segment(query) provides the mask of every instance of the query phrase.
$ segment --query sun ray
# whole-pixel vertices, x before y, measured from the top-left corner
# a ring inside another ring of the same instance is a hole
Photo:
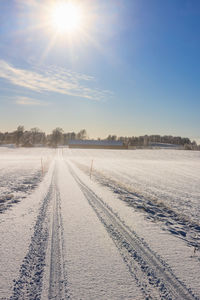
[[[54,45],[55,45],[57,37],[56,32],[52,37],[50,41],[42,54],[40,60],[39,64],[42,64],[45,59],[48,55],[48,54]]]

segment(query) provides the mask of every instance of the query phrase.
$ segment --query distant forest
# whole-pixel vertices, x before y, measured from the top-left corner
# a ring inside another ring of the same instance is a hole
[[[38,128],[33,128],[30,130],[25,130],[23,126],[18,126],[16,130],[12,132],[0,132],[0,145],[13,144],[17,146],[28,147],[44,146],[55,147],[64,145],[68,145],[70,140],[85,140],[89,138],[85,129],[80,130],[78,133],[73,132],[69,132],[65,133],[62,128],[55,128],[51,134],[47,134]],[[141,147],[149,147],[156,144],[171,144],[180,146],[184,149],[189,150],[200,150],[200,146],[196,142],[184,137],[167,135],[162,136],[160,135],[147,135],[136,137],[135,136],[129,137],[125,136],[118,137],[115,135],[108,135],[108,137],[102,140],[117,141],[122,141],[126,146]]]

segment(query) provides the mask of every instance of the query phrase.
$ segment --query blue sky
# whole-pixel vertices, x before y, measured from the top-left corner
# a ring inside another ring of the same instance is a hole
[[[46,0],[41,1],[33,0],[0,0],[0,131],[8,131],[13,130],[20,124],[29,129],[36,126],[48,132],[57,126],[61,127],[66,131],[77,131],[86,127],[90,137],[104,137],[110,134],[134,136],[146,134],[168,134],[186,136],[200,140],[200,124],[199,120],[200,102],[200,0],[73,0],[76,5],[82,5],[85,16],[85,23],[79,32],[71,34],[64,33],[56,36],[53,29],[49,24],[49,13],[48,8],[55,2],[60,1]]]

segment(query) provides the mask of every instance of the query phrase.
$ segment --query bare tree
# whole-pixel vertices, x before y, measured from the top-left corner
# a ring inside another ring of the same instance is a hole
[[[83,130],[79,130],[81,131],[77,133],[77,139],[82,139],[83,140],[87,138],[87,133],[85,129],[81,129]]]
[[[57,147],[59,143],[60,144],[62,143],[63,133],[63,129],[58,127],[56,128],[52,131],[51,140],[51,144],[52,146]]]
[[[16,129],[14,136],[15,134],[15,141],[17,146],[19,146],[20,142],[21,137],[22,138],[24,131],[24,126],[21,126],[21,125],[17,127],[17,131]]]

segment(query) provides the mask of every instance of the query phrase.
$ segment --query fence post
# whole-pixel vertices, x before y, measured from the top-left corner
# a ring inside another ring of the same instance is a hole
[[[93,166],[93,159],[91,163],[90,174],[90,180],[91,178]]]
[[[44,174],[43,161],[41,157],[41,166],[42,176]]]

